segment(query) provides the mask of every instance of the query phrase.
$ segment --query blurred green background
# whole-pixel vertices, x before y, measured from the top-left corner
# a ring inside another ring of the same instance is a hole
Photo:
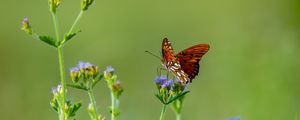
[[[300,0],[179,0],[96,0],[94,5],[84,14],[78,27],[83,31],[64,47],[66,69],[75,66],[80,60],[98,64],[102,71],[107,65],[113,65],[125,89],[124,93],[121,99],[121,112],[120,120],[153,120],[158,119],[162,106],[154,96],[156,89],[154,82],[157,68],[161,67],[160,61],[144,52],[146,49],[160,55],[162,38],[167,37],[171,40],[174,50],[178,52],[190,46],[201,43],[209,43],[211,47],[210,51],[205,55],[201,62],[200,76],[195,79],[189,88],[191,92],[186,98],[182,114],[183,120],[219,120],[239,115],[244,120],[296,120],[300,113],[300,61]],[[34,30],[41,34],[55,35],[47,0],[2,0],[0,9],[1,13],[0,60],[0,74],[1,78],[0,91],[0,120],[56,120],[58,115],[49,107],[49,102],[52,97],[51,88],[59,83],[59,71],[57,54],[56,50],[39,41],[33,39],[21,30],[21,21],[24,17],[28,17]],[[80,10],[80,0],[63,0],[58,12],[61,29],[62,33],[68,30]],[[104,81],[95,88],[97,102],[100,112],[108,117],[109,92]],[[68,88],[68,96],[75,101],[82,101],[84,106],[80,109],[77,119],[82,120],[90,119],[85,109],[88,103],[87,95],[81,91]],[[166,115],[166,120],[173,120],[175,115],[169,108]],[[70,82],[69,75],[67,81]]]

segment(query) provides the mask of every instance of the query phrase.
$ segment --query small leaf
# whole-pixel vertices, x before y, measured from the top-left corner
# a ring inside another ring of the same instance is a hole
[[[74,114],[78,111],[82,104],[80,103],[76,103],[72,105],[71,104],[69,115],[71,117],[76,115]]]
[[[170,100],[168,100],[167,104],[169,104],[176,100],[181,98],[190,91],[186,91],[184,92],[183,92],[177,95],[170,98]]]
[[[64,38],[65,39],[64,42],[65,43],[72,39],[75,35],[78,35],[76,34],[82,31],[80,30],[76,31],[78,32],[70,33],[65,35]]]
[[[173,101],[178,99],[182,97],[190,91],[184,91],[186,92],[182,92],[182,93],[177,95],[173,97],[166,103],[167,105],[173,102]]]
[[[57,99],[54,99],[50,101],[50,104],[54,111],[55,110],[57,113],[58,111],[59,105]]]
[[[39,36],[39,39],[44,42],[51,46],[55,47],[56,49],[57,47],[57,45],[54,39],[55,38],[53,38],[50,36]]]
[[[162,96],[158,95],[160,94],[155,94],[155,96],[159,99],[161,103],[166,104],[163,99]]]
[[[87,91],[88,89],[84,86],[77,84],[67,84],[67,86],[74,88],[83,90]]]

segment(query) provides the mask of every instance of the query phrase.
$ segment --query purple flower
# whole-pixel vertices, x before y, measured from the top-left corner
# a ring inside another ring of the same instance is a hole
[[[238,117],[234,117],[232,118],[227,119],[229,120],[240,120],[240,118]]]
[[[167,78],[166,76],[157,76],[155,79],[155,83],[160,86],[164,84],[165,82],[166,84]]]
[[[163,89],[164,88],[172,87],[174,84],[172,80],[169,80],[167,81],[163,84],[161,85]]]
[[[54,94],[58,94],[57,93],[62,91],[62,86],[60,84],[56,87],[53,87],[52,89],[52,93]]]
[[[57,87],[53,87],[51,91],[52,91],[53,94],[56,94],[57,92]]]
[[[88,68],[93,66],[94,65],[88,62],[84,62],[80,61],[78,64],[78,68],[81,69],[83,69]]]
[[[77,67],[72,67],[74,68],[70,68],[70,72],[72,73],[76,73],[80,71],[81,70]]]
[[[105,79],[108,79],[106,80],[111,79],[112,79],[112,78],[114,75],[114,68],[111,66],[107,66],[105,72],[104,70],[104,75]]]
[[[107,73],[111,73],[114,72],[114,68],[111,66],[107,66],[105,71],[103,72]]]

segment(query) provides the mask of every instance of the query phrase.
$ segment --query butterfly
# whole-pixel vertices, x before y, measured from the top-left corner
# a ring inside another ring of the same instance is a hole
[[[182,51],[177,54],[174,54],[174,51],[169,40],[166,38],[164,38],[162,44],[162,57],[161,62],[162,64],[168,71],[173,73],[177,79],[186,84],[192,82],[193,79],[198,75],[199,71],[199,62],[204,54],[208,52],[210,46],[207,44],[199,44],[188,48]]]

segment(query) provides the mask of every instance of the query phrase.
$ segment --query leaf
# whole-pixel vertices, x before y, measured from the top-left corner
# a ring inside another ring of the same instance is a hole
[[[64,37],[64,43],[68,42],[70,40],[76,35],[78,35],[76,34],[82,31],[80,30],[76,31],[78,32],[71,33],[67,33]]]
[[[50,36],[47,36],[43,35],[41,36],[37,36],[40,38],[38,39],[48,44],[49,45],[55,47],[56,49],[58,45],[57,44],[55,40],[53,40],[55,39]]]
[[[55,110],[57,113],[58,111],[59,105],[57,99],[54,99],[50,101],[50,104],[54,111]]]
[[[160,94],[155,94],[155,96],[159,99],[161,103],[166,104],[163,99],[162,96],[158,95]]]
[[[178,99],[182,97],[186,94],[190,92],[188,91],[186,91],[173,97],[166,103],[167,105],[173,102],[173,101]]]
[[[70,107],[70,111],[69,115],[70,117],[75,116],[76,111],[78,111],[82,104],[80,103],[76,103],[74,104]]]
[[[83,90],[88,91],[88,90],[85,86],[77,84],[67,84],[67,86],[74,88]]]

